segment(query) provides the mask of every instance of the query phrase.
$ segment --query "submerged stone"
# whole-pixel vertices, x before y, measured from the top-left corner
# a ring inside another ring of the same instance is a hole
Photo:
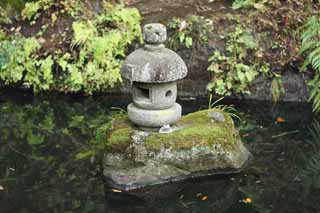
[[[166,134],[155,132],[145,132],[137,129],[131,124],[126,115],[121,116],[114,119],[112,125],[112,129],[108,134],[104,162],[104,175],[106,183],[112,187],[127,191],[153,185],[169,182],[174,182],[191,178],[216,174],[236,172],[240,170],[248,159],[250,154],[242,143],[238,132],[235,128],[232,120],[228,114],[219,110],[214,109],[212,110],[204,110],[186,115],[172,126],[174,131]],[[219,122],[213,122],[212,115],[219,115]]]

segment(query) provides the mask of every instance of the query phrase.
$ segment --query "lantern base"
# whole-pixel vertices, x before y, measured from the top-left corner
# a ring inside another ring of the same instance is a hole
[[[182,109],[180,105],[176,103],[171,107],[167,109],[159,110],[149,110],[138,108],[135,104],[131,103],[132,104],[129,104],[127,108],[129,120],[140,127],[146,129],[153,129],[151,130],[157,129],[163,126],[168,124],[172,124],[178,121],[181,117]]]

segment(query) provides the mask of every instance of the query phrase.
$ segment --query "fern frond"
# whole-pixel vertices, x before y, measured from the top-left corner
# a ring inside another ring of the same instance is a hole
[[[82,21],[80,22],[74,22],[72,26],[73,28],[74,34],[73,45],[81,45],[83,44],[96,35],[96,29],[89,21],[87,22]]]
[[[320,78],[319,74],[316,74],[313,80],[310,81],[309,84],[311,90],[310,94],[309,101],[313,101],[313,111],[316,112],[320,112]]]
[[[305,54],[306,58],[302,68],[305,69],[310,65],[311,65],[315,72],[315,78],[309,82],[310,90],[310,96],[309,101],[313,101],[313,112],[320,112],[320,77],[319,79],[320,71],[320,16],[312,16],[307,22],[304,27],[304,31],[301,35],[302,45],[301,44],[300,54]]]

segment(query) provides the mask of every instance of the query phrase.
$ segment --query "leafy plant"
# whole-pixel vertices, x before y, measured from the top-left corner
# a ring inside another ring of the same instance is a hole
[[[53,6],[54,4],[59,5],[60,8],[61,6],[61,12],[63,13],[65,12],[74,18],[78,18],[83,12],[85,7],[82,3],[82,1],[68,0],[61,0],[58,2],[53,1],[55,0],[37,0],[30,2],[26,2],[25,7],[22,11],[22,15],[23,19],[31,21],[31,20],[35,21],[39,16],[40,15],[40,11],[44,11],[47,10]]]
[[[64,51],[57,49],[56,51],[46,52],[34,37],[26,38],[22,36],[6,36],[2,32],[0,38],[0,79],[8,84],[15,83],[20,83],[28,87],[32,87],[36,92],[40,91],[53,89],[66,92],[72,92],[83,91],[89,94],[111,87],[117,82],[121,80],[120,73],[120,68],[125,55],[125,48],[135,39],[141,39],[140,22],[140,15],[138,10],[125,8],[121,5],[114,5],[109,3],[103,2],[102,11],[98,14],[87,17],[83,14],[87,18],[80,18],[80,16],[73,16],[77,19],[72,23],[73,32],[71,45],[66,43]],[[40,13],[53,5],[52,0],[39,0],[27,4],[22,14],[25,18],[34,20]],[[70,9],[68,13],[77,14],[81,11],[85,11],[81,4],[71,5],[71,0],[62,0],[58,6]],[[42,28],[36,35],[41,36],[48,26],[43,24]],[[57,17],[53,19],[57,21]]]
[[[36,39],[32,38],[16,38],[10,41],[6,40],[0,42],[0,79],[8,84],[22,82],[27,86],[33,86],[34,91],[46,90],[50,88],[50,86],[53,82],[53,78],[52,69],[53,61],[50,56],[44,59],[37,59],[35,52],[41,48]]]
[[[273,102],[278,102],[280,98],[285,92],[285,91],[282,80],[281,75],[277,74],[274,74],[274,77],[272,81],[271,80],[271,85],[270,90],[273,100]]]
[[[90,94],[93,91],[100,90],[109,86],[113,86],[115,82],[121,80],[120,71],[121,64],[125,54],[124,52],[126,47],[132,40],[141,36],[140,27],[140,15],[136,9],[124,9],[120,6],[115,7],[109,4],[105,4],[104,11],[101,15],[99,15],[92,21],[82,21],[73,23],[74,36],[72,46],[80,48],[79,56],[72,56],[66,60],[60,60],[59,63],[64,71],[68,73],[64,82],[66,87],[67,85],[69,90],[76,91],[83,89]],[[115,25],[119,28],[118,29],[108,28],[102,26]]]
[[[258,43],[252,35],[250,31],[243,30],[241,27],[237,27],[234,31],[229,33],[226,37],[226,47],[224,52],[218,50],[214,51],[212,56],[209,59],[210,64],[207,70],[212,73],[212,81],[207,85],[207,89],[211,92],[214,92],[219,95],[226,96],[235,93],[250,94],[249,85],[260,75],[272,79],[270,90],[274,101],[278,101],[281,95],[284,94],[284,89],[282,83],[281,75],[270,70],[268,63],[263,62],[258,58],[259,52]]]
[[[5,40],[7,36],[5,32],[4,31],[0,29],[0,41]]]
[[[0,5],[0,24],[2,23],[6,24],[10,24],[11,23],[11,19],[9,17],[8,11],[2,7]]]
[[[207,87],[209,91],[213,91],[220,95],[230,95],[234,91],[238,93],[249,93],[248,86],[255,78],[258,74],[259,71],[255,64],[246,64],[244,60],[250,50],[256,50],[257,44],[250,32],[243,31],[239,26],[235,31],[228,34],[227,38],[226,51],[226,55],[216,49],[213,54],[209,59],[210,65],[207,70],[213,74],[213,78],[211,83],[209,83]]]
[[[315,76],[308,84],[310,87],[310,96],[309,101],[313,101],[313,110],[316,112],[320,112],[320,16],[314,16],[309,18],[306,24],[305,24],[303,32],[301,36],[302,42],[301,48],[300,50],[300,54],[305,54],[306,58],[303,67],[304,71],[310,64],[315,71]]]
[[[52,0],[36,0],[38,1],[28,2],[25,4],[25,8],[23,9],[21,14],[23,19],[29,20],[34,20],[38,18],[39,17],[39,13],[38,13],[41,9],[44,10],[45,10],[49,8],[53,5],[54,1]]]
[[[172,36],[170,36],[171,41],[170,42],[170,46],[175,46],[174,43],[178,41],[180,44],[188,48],[192,47],[195,43],[199,44],[208,42],[208,39],[213,30],[213,28],[212,21],[201,16],[191,15],[190,15],[185,18],[187,19],[174,18],[168,25],[169,29],[173,30],[174,32]]]

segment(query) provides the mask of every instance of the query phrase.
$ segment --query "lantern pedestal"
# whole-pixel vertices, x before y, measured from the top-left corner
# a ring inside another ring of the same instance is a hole
[[[241,141],[238,132],[235,128],[232,120],[228,114],[218,110],[205,110],[185,115],[172,126],[173,133],[161,133],[141,131],[134,126],[129,120],[128,115],[122,115],[114,119],[111,130],[108,133],[106,141],[106,148],[104,160],[104,176],[108,187],[114,188],[129,192],[136,189],[143,188],[147,186],[179,181],[196,177],[225,173],[239,172],[248,160],[250,154]]]

